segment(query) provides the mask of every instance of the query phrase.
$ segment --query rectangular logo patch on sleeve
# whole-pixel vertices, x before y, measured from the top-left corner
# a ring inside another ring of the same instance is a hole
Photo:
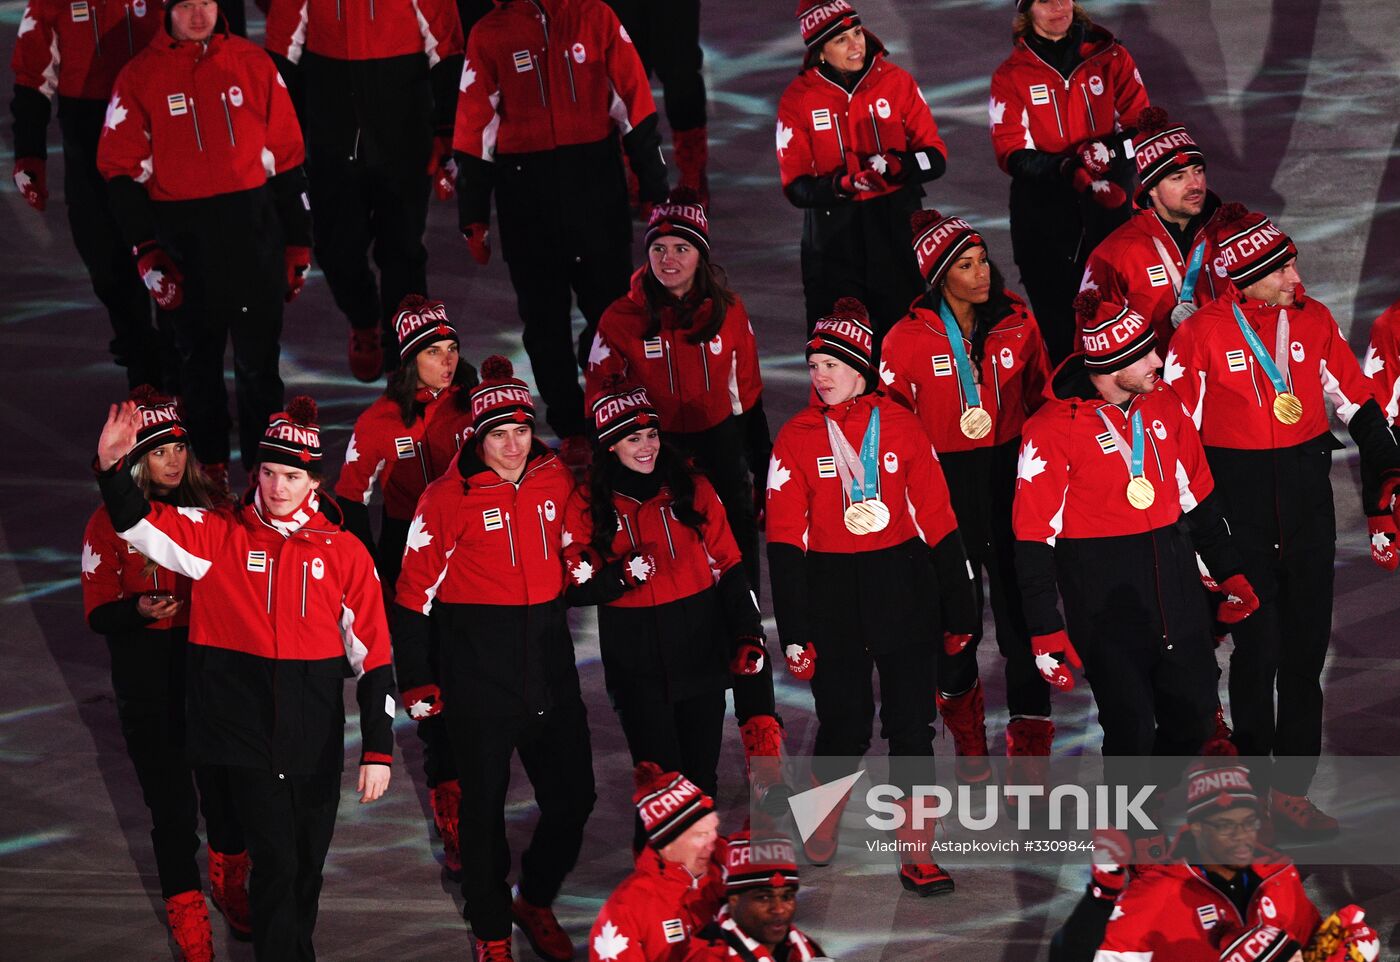
[[[1167,286],[1170,282],[1165,267],[1160,264],[1155,264],[1147,267],[1146,270],[1149,282],[1152,287],[1156,287]]]
[[[1117,444],[1112,434],[1107,431],[1096,436],[1096,440],[1104,453],[1112,453],[1118,450]]]
[[[90,18],[90,9],[87,0],[78,0],[78,2],[71,2],[70,7],[71,18],[74,23],[88,22]]]
[[[953,372],[953,367],[950,355],[936,355],[932,357],[932,364],[934,375],[939,377],[946,376],[951,376]]]
[[[168,109],[171,116],[184,116],[188,111],[188,106],[186,96],[182,93],[169,94],[167,98]]]
[[[396,437],[394,441],[396,453],[398,459],[405,459],[414,458],[416,451],[416,447],[413,438],[409,437]]]
[[[1044,84],[1036,84],[1029,87],[1030,98],[1032,105],[1046,105],[1050,103],[1050,95],[1048,86]]]
[[[681,919],[677,918],[663,921],[662,926],[665,940],[668,944],[681,943],[686,937],[685,928]]]
[[[1208,930],[1214,927],[1218,921],[1218,910],[1214,904],[1209,904],[1196,907],[1198,918],[1203,928]]]
[[[267,569],[267,553],[260,550],[258,551],[249,551],[247,557],[247,571],[257,573],[265,573]]]
[[[816,459],[817,470],[819,478],[833,478],[837,477],[837,472],[834,456],[823,456]]]
[[[663,344],[660,337],[654,338],[643,340],[644,354],[646,359],[661,359],[664,353]]]
[[[482,515],[483,519],[484,531],[495,531],[503,528],[503,520],[501,508],[491,508],[483,511]]]
[[[823,108],[812,111],[812,123],[814,131],[826,131],[832,129],[832,124],[831,113],[829,109]]]
[[[1231,350],[1226,352],[1227,367],[1230,372],[1242,372],[1247,369],[1247,365],[1245,351],[1241,350]]]
[[[528,50],[513,52],[513,61],[516,72],[519,73],[528,72],[534,69],[532,56]]]

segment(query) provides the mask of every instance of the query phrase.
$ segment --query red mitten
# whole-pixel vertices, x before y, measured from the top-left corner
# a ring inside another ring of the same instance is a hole
[[[1091,879],[1091,893],[1098,900],[1114,902],[1128,881],[1127,868],[1132,862],[1132,843],[1123,831],[1113,828],[1096,830],[1092,838]]]
[[[1386,571],[1395,571],[1400,564],[1400,553],[1396,549],[1395,542],[1400,533],[1397,529],[1396,520],[1390,515],[1380,515],[1367,518],[1370,537],[1371,555],[1374,563]]]
[[[411,718],[419,721],[438,715],[443,709],[443,703],[439,687],[435,684],[428,684],[409,689],[402,693],[402,699]]]
[[[639,551],[634,551],[621,559],[621,576],[628,589],[633,589],[649,581],[656,571],[656,563],[653,555]]]
[[[13,171],[13,181],[27,204],[39,212],[45,211],[48,197],[46,170],[46,159],[33,157],[16,158]]]
[[[944,632],[943,638],[943,642],[945,653],[950,656],[956,655],[963,651],[972,640],[972,634],[952,633]]]
[[[1064,630],[1060,629],[1052,634],[1032,636],[1032,644],[1035,663],[1043,678],[1050,684],[1063,691],[1073,690],[1075,683],[1070,667],[1082,670],[1083,666],[1081,659]]]
[[[489,262],[491,255],[491,249],[489,239],[489,225],[480,223],[465,226],[462,231],[472,257],[480,265],[485,265]]]
[[[300,293],[304,287],[306,275],[310,268],[311,254],[311,248],[299,246],[287,246],[284,250],[287,290],[283,300],[287,303],[292,302]]]
[[[789,644],[784,651],[786,660],[787,670],[796,678],[803,681],[811,681],[815,672],[815,662],[817,658],[817,653],[813,644],[809,642],[804,648],[794,644]]]
[[[737,639],[736,651],[729,667],[731,673],[738,676],[750,676],[758,674],[762,671],[766,654],[763,637],[753,635],[740,635]]]
[[[452,149],[452,136],[448,134],[434,137],[427,172],[432,181],[434,192],[439,200],[444,201],[452,199],[455,195],[455,182],[457,168]]]
[[[133,255],[137,260],[137,268],[142,281],[160,308],[167,310],[178,308],[183,302],[183,275],[168,254],[154,241],[148,241],[133,249]]]
[[[867,167],[883,177],[888,184],[898,184],[904,179],[904,170],[902,161],[896,152],[887,151],[880,154],[873,155],[867,159]]]
[[[847,173],[838,177],[836,182],[837,190],[846,195],[853,195],[864,192],[884,192],[888,187],[888,183],[879,173],[872,169],[866,168],[853,173]]]
[[[1115,183],[1109,180],[1095,177],[1082,166],[1076,165],[1072,177],[1072,185],[1077,192],[1086,193],[1098,204],[1107,209],[1116,209],[1124,204],[1127,199],[1125,192]]]
[[[1231,625],[1242,621],[1259,608],[1259,601],[1252,587],[1243,574],[1237,574],[1225,579],[1220,586],[1227,598],[1217,607],[1217,619],[1224,624]]]
[[[1075,154],[1081,166],[1095,178],[1103,178],[1109,171],[1114,154],[1102,140],[1090,140],[1082,143],[1075,148]]]

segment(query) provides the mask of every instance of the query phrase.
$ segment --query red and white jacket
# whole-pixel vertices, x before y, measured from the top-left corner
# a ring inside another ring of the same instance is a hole
[[[1139,113],[1150,104],[1136,64],[1126,48],[1102,27],[1092,26],[1087,33],[1081,51],[1083,59],[1067,79],[1035,53],[1023,39],[1016,40],[1012,54],[993,73],[989,106],[991,135],[998,164],[1006,172],[1009,156],[1020,149],[1033,149],[1055,154],[1067,152],[1083,141],[1106,136],[1134,123]]]
[[[116,80],[98,150],[98,169],[106,179],[127,176],[145,187],[152,201],[184,201],[255,189],[273,176],[300,166],[305,158],[301,130],[286,88],[268,53],[243,38],[217,32],[205,43],[175,41],[161,28],[150,45],[123,69]]]
[[[723,904],[715,917],[692,942],[685,962],[722,962],[735,959],[758,962],[774,962],[774,955],[766,946],[751,938],[739,927],[730,914],[728,904]],[[795,926],[790,926],[786,943],[785,962],[806,962],[824,957],[821,947]]]
[[[385,511],[389,518],[409,520],[423,491],[449,467],[461,446],[462,432],[471,425],[471,410],[461,410],[456,403],[458,387],[453,385],[435,395],[421,390],[420,399],[426,402],[423,414],[410,425],[404,425],[398,404],[387,397],[381,397],[357,418],[346,452],[345,462],[335,486],[335,495],[368,505],[376,480],[382,487]]]
[[[912,75],[887,60],[882,48],[870,51],[871,66],[850,94],[822,74],[817,66],[805,69],[794,79],[780,98],[776,131],[777,156],[783,188],[801,176],[829,176],[838,170],[854,173],[868,166],[869,156],[890,151],[935,150],[946,158],[948,152],[929,107]],[[855,201],[864,201],[901,189],[899,184],[890,184],[885,191],[857,193]]]
[[[696,880],[681,863],[667,861],[648,845],[637,857],[633,872],[622,881],[605,902],[592,928],[589,938],[589,962],[681,962],[689,957],[691,937],[713,918],[724,897],[723,843],[717,845],[705,877]]]
[[[85,530],[81,558],[81,578],[85,617],[90,618],[96,608],[109,603],[155,592],[168,592],[184,603],[172,618],[147,622],[144,628],[157,630],[188,627],[189,623],[191,584],[190,578],[157,564],[147,573],[148,559],[132,544],[122,539],[113,528],[107,509],[100,506],[92,515]]]
[[[1222,951],[1250,929],[1263,924],[1281,929],[1302,946],[1307,944],[1320,923],[1320,914],[1303,889],[1297,869],[1291,864],[1254,864],[1247,869],[1262,879],[1249,904],[1244,918],[1231,900],[1207,880],[1201,867],[1183,862],[1145,869],[1129,883],[1118,899],[1093,962],[1220,962]]]
[[[165,5],[159,0],[30,0],[21,17],[12,60],[16,85],[34,88],[45,95],[98,100],[108,100],[119,71],[145,48],[160,28]]]
[[[354,61],[390,58],[423,53],[431,68],[443,59],[462,53],[464,41],[457,7],[448,0],[371,0],[367,3],[351,3],[344,0],[272,0],[268,8],[265,42],[267,49],[297,64],[304,50],[330,59]]]
[[[653,556],[657,568],[647,581],[608,604],[621,608],[653,607],[691,596],[714,587],[719,577],[742,563],[742,557],[727,522],[725,512],[710,482],[704,476],[695,475],[694,508],[705,517],[702,534],[679,521],[673,513],[671,491],[664,486],[658,495],[642,503],[617,491],[612,498],[618,517],[618,528],[608,557],[601,559],[591,545],[593,531],[586,490],[577,488],[566,507],[563,543],[568,576],[575,585],[585,585],[604,564],[638,549]]]
[[[699,344],[690,343],[691,328],[678,328],[677,310],[668,306],[660,311],[661,325],[655,338],[644,337],[652,323],[641,282],[649,267],[643,266],[634,273],[630,292],[613,303],[601,317],[585,371],[585,395],[595,395],[614,373],[643,386],[657,409],[662,424],[667,432],[691,433],[707,430],[752,408],[763,393],[758,354],[752,326],[745,307],[737,295],[714,338]],[[706,306],[698,309],[695,326],[705,326]]]
[[[1371,380],[1374,394],[1389,422],[1393,425],[1400,416],[1400,301],[1397,301],[1378,317],[1372,325],[1369,346],[1363,365],[1363,374]]]
[[[1170,315],[1177,303],[1180,290],[1188,269],[1188,261],[1154,209],[1139,209],[1131,219],[1117,228],[1094,249],[1087,261],[1080,290],[1095,289],[1105,301],[1126,304],[1152,322],[1160,347],[1169,343],[1175,331]],[[1215,275],[1212,265],[1218,251],[1212,239],[1216,211],[1201,227],[1193,240],[1192,253],[1198,247],[1205,247],[1192,301],[1198,308],[1226,292],[1230,282]]]
[[[657,111],[646,74],[631,40],[612,9],[599,0],[510,0],[500,3],[473,26],[467,42],[454,131],[454,150],[490,162],[498,154],[522,154],[602,141],[616,129],[624,135]]]
[[[958,425],[966,403],[945,327],[938,312],[921,297],[906,316],[885,335],[881,347],[880,378],[886,391],[917,414],[936,451],[958,452],[999,445],[1019,437],[1026,418],[1045,402],[1050,370],[1043,340],[1033,315],[1020,299],[1011,294],[1013,310],[987,333],[981,365],[975,369],[980,403],[993,418],[994,430],[979,441],[967,437]],[[970,361],[972,343],[964,336],[964,349]]]
[[[563,593],[563,537],[565,509],[574,488],[573,475],[554,454],[538,444],[519,482],[508,482],[473,458],[466,468],[471,474],[464,479],[461,466],[465,450],[455,466],[425,489],[411,522],[395,600],[401,606],[427,615],[436,599],[451,604],[527,606],[555,601]]]
[[[1174,524],[1185,511],[1192,511],[1215,487],[1198,433],[1172,391],[1161,383],[1150,394],[1133,396],[1127,411],[1094,395],[1087,378],[1068,377],[1078,356],[1074,354],[1056,374],[1053,397],[1024,424],[1013,513],[1016,540],[1054,545],[1058,538],[1100,538],[1142,534]],[[1105,415],[1127,445],[1132,442],[1131,417],[1135,412],[1142,415],[1144,446],[1144,475],[1154,488],[1154,502],[1144,511],[1131,506],[1125,494],[1131,477],[1116,440],[1103,421]]]
[[[918,537],[932,547],[957,528],[947,486],[935,453],[917,417],[898,402],[879,394],[866,394],[834,406],[813,405],[799,412],[780,430],[774,446],[767,482],[767,535],[769,543],[786,543],[805,551],[850,554],[890,548]],[[850,501],[836,469],[826,425],[827,416],[835,421],[853,448],[859,452],[872,410],[879,408],[881,418],[878,481],[879,497],[891,511],[888,525],[879,532],[856,536],[846,528],[843,518]]]
[[[1372,397],[1372,389],[1329,309],[1307,296],[1300,284],[1293,306],[1273,307],[1233,290],[1186,319],[1175,335],[1165,361],[1163,378],[1172,386],[1207,446],[1249,450],[1281,449],[1298,445],[1330,430],[1325,402],[1331,401],[1342,424],[1348,424],[1363,403]],[[1286,313],[1289,326],[1287,369],[1280,371],[1303,406],[1301,419],[1292,426],[1281,423],[1273,414],[1274,386],[1262,369],[1239,328],[1232,306],[1237,305],[1272,357],[1281,316]]]

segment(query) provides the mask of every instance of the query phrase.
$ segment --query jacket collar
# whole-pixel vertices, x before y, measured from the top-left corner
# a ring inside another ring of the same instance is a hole
[[[509,483],[493,469],[487,466],[481,458],[479,445],[469,442],[459,453],[457,460],[457,470],[468,487],[484,487]],[[530,474],[556,459],[554,452],[535,436],[519,483],[522,483]]]

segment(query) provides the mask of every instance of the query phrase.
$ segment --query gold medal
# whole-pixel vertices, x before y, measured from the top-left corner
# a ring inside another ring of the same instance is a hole
[[[985,438],[991,431],[993,424],[991,416],[984,407],[973,406],[966,409],[962,414],[959,421],[961,431],[968,439],[977,440]]]
[[[850,505],[845,511],[843,520],[847,529],[853,534],[862,535],[879,532],[888,526],[890,519],[890,509],[879,499],[868,499]]]
[[[1131,479],[1127,486],[1126,493],[1128,502],[1136,509],[1145,510],[1151,507],[1155,500],[1155,490],[1151,482],[1143,476],[1138,476]]]
[[[1273,404],[1273,412],[1276,419],[1284,425],[1293,425],[1298,423],[1301,418],[1303,409],[1300,400],[1290,392],[1281,392],[1275,398]]]

